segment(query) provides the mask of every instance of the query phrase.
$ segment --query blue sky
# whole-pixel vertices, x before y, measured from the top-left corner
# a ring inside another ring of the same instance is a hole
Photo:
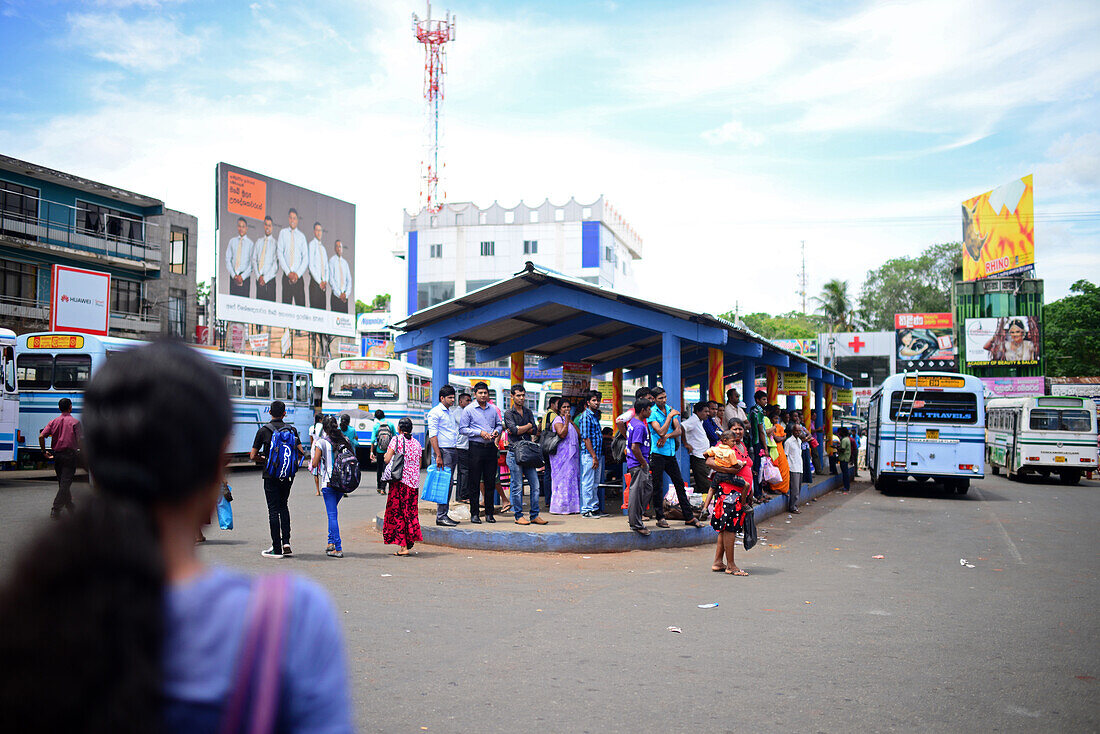
[[[1078,277],[1100,278],[1100,3],[967,1],[880,3],[452,2],[444,6],[458,15],[457,40],[450,46],[444,117],[444,190],[452,201],[591,200],[603,193],[643,236],[646,254],[636,271],[644,294],[708,312],[795,309],[800,240],[806,240],[811,294],[831,277],[847,279],[854,294],[869,267],[960,236],[959,201],[1031,172],[1035,174],[1037,273],[1046,280],[1048,301],[1061,296]],[[222,159],[357,203],[357,296],[402,290],[401,267],[390,258],[404,208],[416,208],[419,167],[426,139],[421,90],[423,55],[411,34],[411,13],[424,5],[410,2],[219,2],[175,0],[0,0],[0,57],[11,72],[0,79],[0,152],[156,196],[200,218],[200,272],[213,273],[213,166]]]

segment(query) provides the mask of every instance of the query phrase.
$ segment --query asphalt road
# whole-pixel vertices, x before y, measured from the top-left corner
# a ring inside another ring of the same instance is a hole
[[[262,560],[268,530],[258,472],[234,474],[236,530],[209,529],[204,558],[252,571],[286,568],[311,576],[329,589],[344,616],[357,721],[363,732],[505,732],[527,729],[561,732],[707,731],[898,731],[907,732],[1096,731],[1100,725],[1100,604],[1097,520],[1100,516],[1100,481],[1072,487],[991,477],[977,483],[966,497],[947,496],[931,485],[915,485],[888,497],[861,483],[848,495],[829,494],[789,521],[785,514],[763,524],[768,544],[737,555],[748,579],[710,572],[712,547],[583,557],[469,552],[420,545],[418,557],[393,558],[369,524],[385,501],[366,486],[341,504],[346,559],[324,557],[325,517],[307,476],[299,476],[291,499],[295,559]],[[0,568],[47,513],[54,489],[46,482],[4,482],[0,476]]]

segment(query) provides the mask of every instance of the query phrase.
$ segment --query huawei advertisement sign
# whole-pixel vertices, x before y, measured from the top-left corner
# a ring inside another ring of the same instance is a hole
[[[110,274],[58,265],[53,265],[50,317],[50,330],[100,335],[107,335],[108,329],[110,285]]]

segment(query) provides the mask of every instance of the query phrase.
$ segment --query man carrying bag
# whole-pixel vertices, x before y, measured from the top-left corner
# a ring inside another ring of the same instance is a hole
[[[537,469],[542,464],[541,449],[533,440],[539,433],[533,413],[525,404],[526,393],[523,385],[518,383],[511,387],[512,407],[504,413],[504,423],[508,436],[508,445],[506,459],[510,480],[510,501],[515,517],[515,523],[521,525],[544,525],[548,522],[539,516],[540,508],[540,486]],[[523,517],[523,478],[527,479],[530,492],[530,520]]]

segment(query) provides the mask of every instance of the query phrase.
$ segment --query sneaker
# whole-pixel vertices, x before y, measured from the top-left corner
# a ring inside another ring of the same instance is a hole
[[[341,550],[334,549],[326,551],[326,555],[336,558],[343,558],[344,556]]]
[[[278,558],[280,559],[284,557],[283,553],[275,551],[274,547],[270,547],[261,553],[262,557],[273,558]]]
[[[335,549],[335,545],[331,543],[329,543],[326,547],[326,553],[330,551],[336,550]]]
[[[290,543],[284,543],[282,547],[284,557],[285,556],[292,556],[293,554]]]
[[[593,519],[595,518],[595,514],[590,511],[584,511],[581,516],[584,518],[589,519]]]

